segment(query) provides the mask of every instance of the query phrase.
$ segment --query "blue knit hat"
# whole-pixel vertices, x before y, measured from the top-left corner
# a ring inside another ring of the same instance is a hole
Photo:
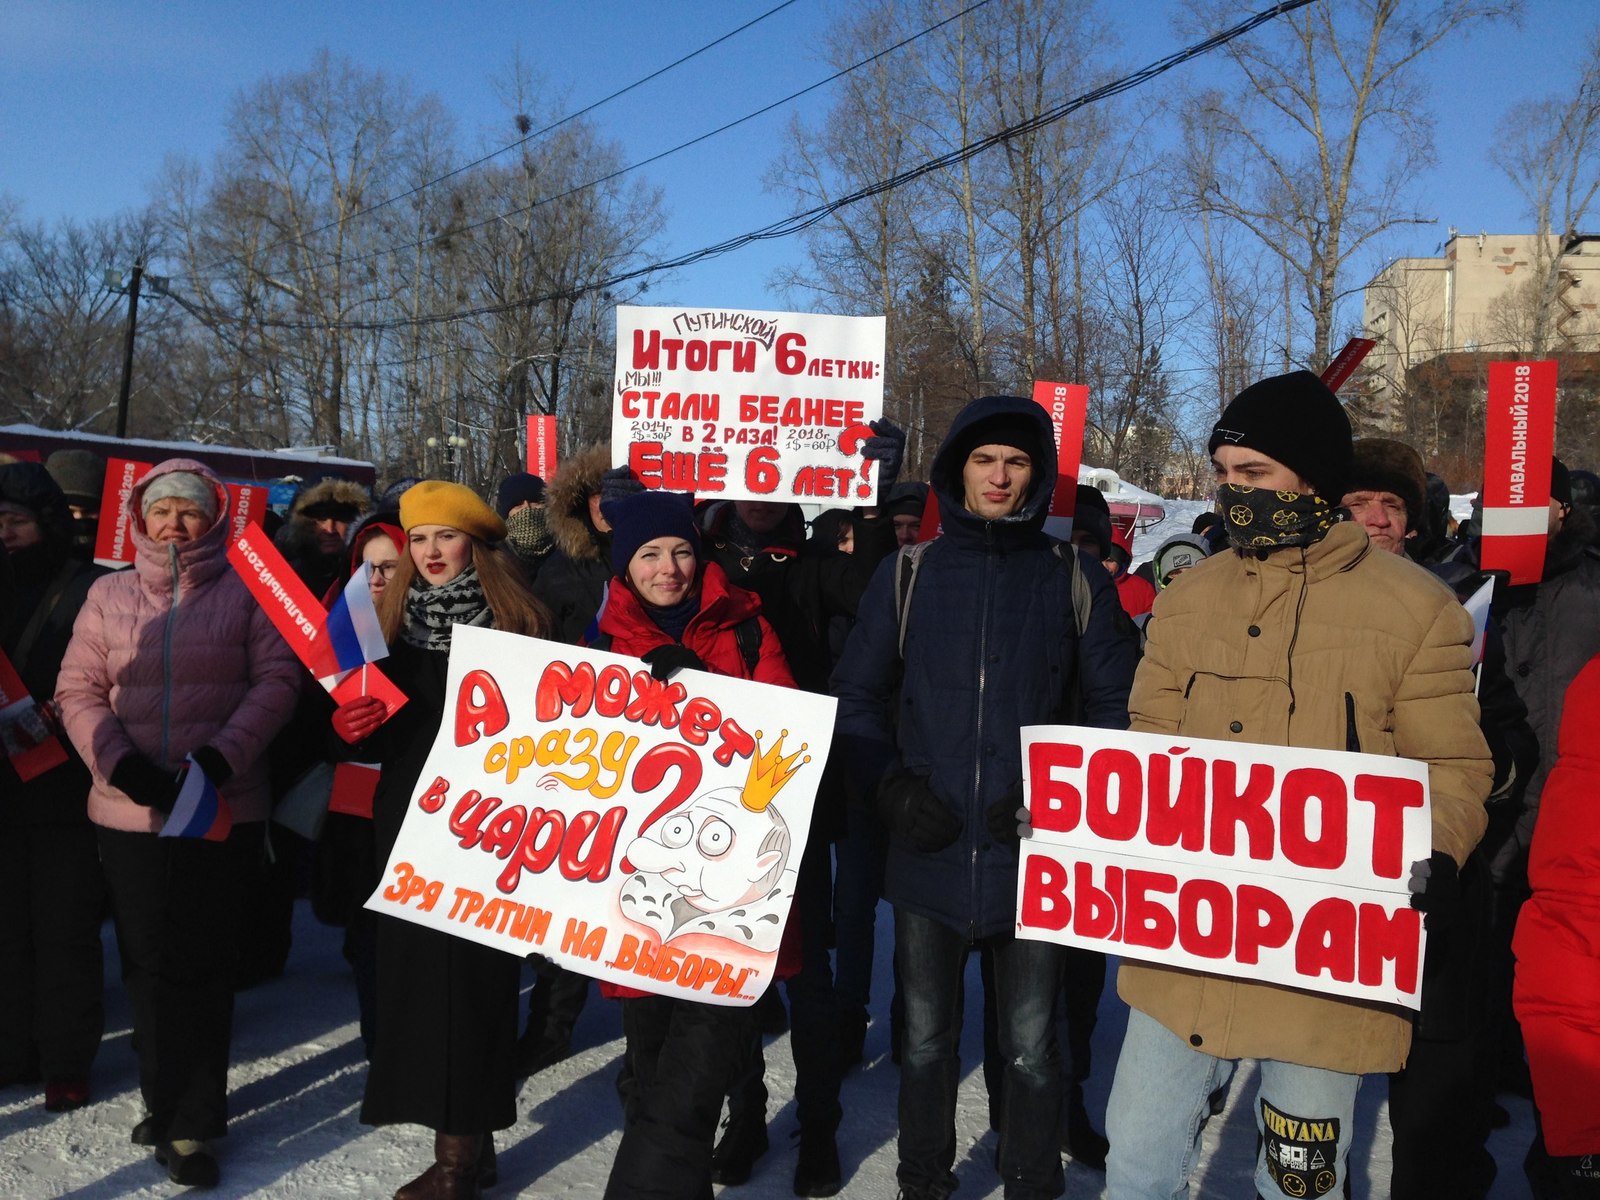
[[[612,526],[610,553],[613,570],[618,577],[626,578],[628,565],[640,547],[659,538],[671,537],[690,542],[698,559],[701,555],[701,540],[694,518],[693,497],[687,494],[656,490],[646,490],[619,499],[602,501],[601,513]]]

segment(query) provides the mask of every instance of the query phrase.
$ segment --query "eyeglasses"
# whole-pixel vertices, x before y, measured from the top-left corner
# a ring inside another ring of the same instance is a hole
[[[393,577],[397,571],[399,564],[395,562],[376,564],[369,564],[371,574],[387,581]]]

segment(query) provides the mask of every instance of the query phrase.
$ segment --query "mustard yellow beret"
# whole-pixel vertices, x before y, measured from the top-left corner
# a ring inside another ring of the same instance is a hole
[[[456,483],[426,479],[407,489],[400,498],[400,523],[407,532],[418,525],[441,525],[459,529],[484,542],[498,542],[504,539],[507,531],[504,521],[471,489]]]

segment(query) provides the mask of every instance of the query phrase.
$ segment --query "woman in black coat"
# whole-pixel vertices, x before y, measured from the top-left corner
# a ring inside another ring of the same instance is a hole
[[[90,1069],[103,1031],[101,921],[105,892],[94,832],[85,808],[91,777],[65,737],[56,738],[65,751],[66,761],[24,781],[9,758],[43,733],[59,667],[89,586],[105,571],[72,557],[72,516],[64,494],[43,467],[32,462],[0,465],[0,542],[6,549],[14,591],[0,606],[0,646],[18,674],[34,705],[11,707],[18,697],[5,696],[0,764],[0,924],[0,1087],[45,1080],[45,1108],[58,1113],[88,1103]]]
[[[516,1118],[513,1064],[521,958],[397,918],[378,916],[376,1033],[361,1120],[369,1125],[416,1123],[435,1130],[435,1164],[396,1193],[396,1200],[468,1200],[495,1177],[492,1131],[510,1126]],[[506,526],[473,492],[459,485],[427,480],[406,491],[399,507],[408,550],[379,601],[379,614],[391,652],[382,668],[409,700],[384,724],[382,703],[370,697],[349,702],[336,712],[333,726],[359,759],[381,762],[383,768],[374,802],[375,860],[386,864],[445,710],[445,688],[452,631],[457,624],[485,626],[532,636],[548,636],[549,614],[527,589],[515,560],[500,546]]]

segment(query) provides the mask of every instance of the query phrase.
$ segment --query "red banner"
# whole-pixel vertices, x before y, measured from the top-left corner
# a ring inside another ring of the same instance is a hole
[[[42,712],[25,688],[9,657],[0,650],[0,727],[5,728],[4,751],[20,779],[27,782],[68,761],[65,751],[44,720]]]
[[[262,486],[228,483],[226,487],[229,494],[230,532],[236,540],[250,524],[260,525],[268,507],[269,489]]]
[[[1554,361],[1490,363],[1489,368],[1480,566],[1485,570],[1508,570],[1513,584],[1536,583],[1542,578],[1548,538],[1551,469],[1554,443],[1557,365]]]
[[[104,480],[94,557],[96,564],[115,568],[131,563],[134,557],[134,549],[129,533],[131,527],[130,500],[134,485],[149,469],[151,464],[134,460],[110,458]]]
[[[335,654],[324,634],[325,610],[259,526],[250,525],[230,545],[227,556],[250,592],[304,665],[319,679],[337,672],[338,666]]]
[[[557,469],[557,438],[556,417],[552,415],[529,415],[527,419],[527,471],[548,483]]]
[[[1351,338],[1321,374],[1320,378],[1331,391],[1337,392],[1376,344],[1375,340],[1362,338]]]
[[[373,804],[380,773],[379,765],[364,763],[343,762],[335,764],[328,811],[369,819],[373,818]]]
[[[1033,397],[1050,415],[1058,458],[1058,474],[1050,511],[1051,516],[1071,518],[1075,511],[1077,477],[1082,455],[1088,397],[1087,385],[1035,381]]]

